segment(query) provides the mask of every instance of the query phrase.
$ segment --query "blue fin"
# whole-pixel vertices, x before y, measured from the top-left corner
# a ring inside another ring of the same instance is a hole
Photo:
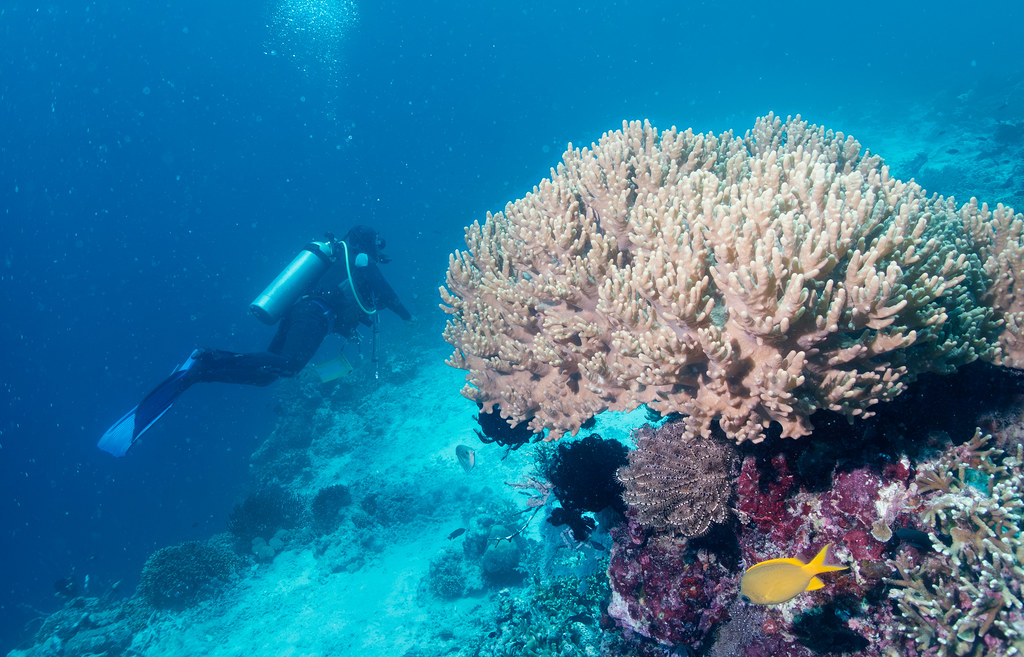
[[[201,351],[196,349],[183,364],[174,370],[170,376],[162,382],[137,405],[107,430],[99,440],[98,447],[118,457],[124,456],[135,441],[140,437],[158,420],[167,412],[181,393],[191,385],[192,381],[185,378],[186,374],[191,370]]]
[[[132,409],[105,432],[98,442],[98,447],[102,450],[106,451],[117,457],[124,456],[134,440],[135,415],[138,407]]]

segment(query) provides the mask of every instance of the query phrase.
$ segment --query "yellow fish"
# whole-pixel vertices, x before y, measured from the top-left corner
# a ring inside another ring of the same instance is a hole
[[[805,591],[821,589],[825,585],[816,575],[827,572],[845,570],[847,566],[828,566],[824,564],[830,545],[827,544],[810,562],[806,564],[795,558],[772,559],[755,564],[745,571],[740,583],[740,593],[751,602],[758,604],[771,605],[783,603]]]

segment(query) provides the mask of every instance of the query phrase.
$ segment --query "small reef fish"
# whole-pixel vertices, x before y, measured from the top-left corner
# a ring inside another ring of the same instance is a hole
[[[475,466],[475,450],[465,445],[461,444],[456,446],[456,455],[459,462],[467,473],[469,471]]]
[[[795,558],[772,559],[755,564],[744,573],[740,583],[740,593],[748,600],[756,604],[771,605],[783,603],[804,592],[820,589],[825,585],[816,575],[827,572],[845,570],[847,566],[828,566],[824,564],[830,545],[826,545],[810,562],[806,564]]]
[[[902,542],[924,552],[935,551],[929,534],[922,531],[908,528],[900,528],[893,532],[894,536]],[[950,543],[948,537],[942,534],[936,534],[936,537],[948,547]]]
[[[466,532],[466,528],[460,528],[455,530],[448,536],[448,540],[452,540]]]

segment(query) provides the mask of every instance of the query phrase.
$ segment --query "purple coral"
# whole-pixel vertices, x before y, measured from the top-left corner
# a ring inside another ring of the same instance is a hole
[[[611,530],[614,542],[609,569],[612,597],[607,613],[627,632],[649,638],[666,645],[687,645],[698,648],[706,644],[713,629],[727,617],[726,606],[737,596],[736,576],[709,552],[692,548],[687,539],[658,534],[638,540],[634,522],[634,529],[622,527]]]

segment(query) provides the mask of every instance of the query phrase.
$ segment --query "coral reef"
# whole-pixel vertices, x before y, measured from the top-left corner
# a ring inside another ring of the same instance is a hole
[[[727,617],[727,606],[737,595],[737,577],[712,551],[693,549],[688,540],[665,534],[642,536],[632,521],[629,527],[620,527],[612,530],[614,542],[609,569],[609,577],[612,593],[607,612],[626,632],[646,637],[667,645],[688,645],[697,649],[708,644],[717,625]]]
[[[312,514],[314,528],[323,533],[329,533],[337,528],[341,521],[340,516],[343,510],[352,503],[352,497],[349,488],[341,483],[320,489],[316,494],[310,504],[310,510]]]
[[[372,518],[375,523],[385,526],[412,522],[419,515],[430,515],[437,500],[427,499],[418,491],[415,482],[378,479],[374,481],[358,481],[358,489],[368,491],[357,502],[358,507]]]
[[[1024,303],[1015,276],[1024,266],[1024,217],[1001,205],[993,211],[973,201],[958,209],[952,199],[928,195],[915,183],[893,179],[879,157],[863,150],[858,141],[793,118],[783,122],[770,114],[743,137],[654,130],[648,123],[626,123],[588,149],[569,149],[557,169],[527,196],[466,230],[467,250],[451,255],[442,308],[450,315],[444,338],[455,348],[448,364],[468,371],[464,395],[501,414],[513,425],[523,422],[555,439],[603,410],[630,410],[644,403],[662,413],[686,413],[689,433],[707,436],[715,419],[734,441],[761,441],[764,427],[777,422],[784,436],[799,437],[811,432],[810,414],[824,408],[852,418],[870,414],[873,405],[896,397],[922,372],[946,372],[979,358],[999,364],[1024,364],[1024,345],[1016,338],[1024,321]]]
[[[891,538],[891,524],[906,503],[911,464],[904,458],[899,461],[865,464],[834,472],[829,486],[823,490],[814,490],[798,482],[785,453],[777,453],[766,462],[749,455],[744,459],[737,484],[736,511],[744,525],[755,531],[748,531],[744,536],[753,539],[743,543],[745,560],[754,563],[773,556],[761,546],[789,554],[812,553],[818,544],[831,543],[854,559],[876,561],[881,558],[885,543]]]
[[[268,486],[251,494],[233,508],[228,521],[228,529],[236,537],[245,542],[249,542],[258,537],[266,538],[275,534],[276,530],[294,528],[299,521],[303,512],[302,503],[297,497],[278,486]]]
[[[480,559],[480,566],[484,580],[492,585],[498,586],[518,583],[523,577],[523,573],[519,566],[524,552],[521,546],[524,541],[519,535],[510,540],[506,539],[512,531],[509,527],[496,524],[491,528],[488,538],[488,544]]]
[[[992,437],[977,431],[971,441],[946,451],[937,461],[920,471],[915,482],[917,499],[913,509],[932,541],[932,551],[903,550],[895,561],[899,575],[892,580],[896,587],[889,593],[899,605],[901,620],[898,630],[913,638],[920,654],[954,657],[972,657],[1021,654],[1024,650],[1024,608],[1021,591],[1024,579],[1024,447],[1019,442],[1011,453],[994,446]]]
[[[882,635],[885,577],[895,571],[886,562],[892,527],[905,520],[912,470],[909,459],[878,453],[876,444],[856,458],[845,457],[840,468],[835,454],[808,449],[815,443],[800,444],[799,457],[778,449],[784,442],[777,440],[746,447],[735,485],[735,522],[714,525],[708,535],[690,539],[641,522],[632,510],[628,525],[613,530],[614,543],[609,573],[613,594],[608,613],[628,634],[648,637],[667,645],[710,646],[719,627],[735,650],[731,654],[746,656],[836,654],[852,651],[867,655],[885,655],[893,640]],[[737,581],[744,568],[764,560],[782,557],[809,559],[827,542],[834,546],[834,559],[852,568],[831,578],[827,587],[773,607],[757,608],[737,599]],[[684,429],[677,420],[661,427],[670,444],[686,443],[680,436]],[[732,617],[757,619],[758,628],[735,626]],[[808,629],[827,622],[836,626],[824,637]],[[863,439],[845,442],[865,446],[869,443]]]
[[[696,537],[706,534],[714,524],[725,522],[729,516],[732,481],[737,460],[733,446],[717,438],[686,435],[683,422],[674,421],[657,428],[643,427],[633,434],[638,448],[629,453],[629,465],[619,470],[618,476],[625,488],[623,498],[637,522],[647,528],[673,532],[685,537]]]
[[[189,606],[220,591],[234,576],[239,565],[239,560],[230,549],[218,544],[192,541],[159,549],[148,558],[141,573],[138,594],[155,608],[172,609],[181,609]]]
[[[522,565],[523,559],[530,547],[530,542],[513,528],[514,509],[511,505],[491,503],[478,508],[468,522],[464,532],[451,537],[462,542],[462,546],[448,545],[431,560],[429,570],[423,585],[428,592],[443,599],[449,599],[503,586],[515,585],[521,582],[525,573]]]
[[[568,549],[563,548],[550,552],[550,560],[532,560],[524,562],[523,567],[529,571],[529,576],[520,588],[503,588],[495,594],[488,617],[482,619],[482,630],[457,653],[462,657],[504,657],[508,655],[519,655],[532,657],[597,657],[601,655],[629,655],[651,657],[668,657],[669,651],[649,650],[652,646],[633,646],[616,631],[603,611],[609,595],[607,572],[609,552],[583,547]],[[562,543],[556,531],[545,526],[542,534],[547,534],[545,542]]]
[[[290,530],[278,529],[269,539],[259,536],[252,539],[251,544],[251,552],[257,562],[269,562],[273,560],[275,556],[284,550],[292,536]]]
[[[629,636],[643,636],[679,648],[678,640],[713,657],[802,657],[855,654],[867,657],[1006,656],[1022,650],[1024,562],[1024,453],[1020,429],[1024,411],[1023,380],[1012,372],[977,364],[949,376],[926,376],[914,390],[869,419],[851,424],[840,417],[824,418],[812,441],[785,441],[776,436],[759,444],[738,445],[742,460],[735,482],[734,520],[695,540],[669,536],[662,530],[643,524],[631,510],[629,524],[613,531],[614,544],[609,572],[613,594],[609,615]],[[779,605],[758,608],[738,598],[728,586],[748,565],[780,556],[810,559],[824,543],[832,544],[832,561],[850,568],[831,577],[827,586]],[[672,620],[689,612],[678,592],[686,576],[693,577],[691,594],[709,616],[687,626]],[[966,421],[984,425],[994,436],[988,437],[962,430]],[[694,565],[702,553],[709,564],[707,580]],[[684,429],[670,420],[662,426],[681,440]],[[965,415],[952,421],[947,406]],[[675,587],[656,584],[676,579]],[[718,592],[711,585],[725,582]]]
[[[601,631],[597,626],[601,598],[607,593],[607,584],[597,577],[579,578],[568,576],[557,578],[535,578],[523,596],[515,597],[505,590],[499,597],[496,618],[498,630],[490,642],[501,647],[501,652],[491,653],[478,648],[475,654],[512,654],[534,657],[554,657],[564,655],[597,655],[596,649],[602,645]]]
[[[431,560],[425,584],[427,589],[431,594],[443,599],[456,599],[468,593],[480,591],[483,587],[479,566],[475,567],[465,559],[463,551],[454,546],[449,546]]]
[[[25,649],[11,651],[8,657],[81,657],[89,655],[113,657],[129,654],[134,634],[144,627],[148,618],[152,613],[152,608],[138,597],[115,604],[99,598],[76,597],[68,601],[66,605],[45,619],[36,634],[34,645]]]
[[[584,511],[599,512],[609,507],[621,513],[625,511],[622,499],[623,486],[615,477],[616,471],[627,463],[627,447],[618,441],[603,438],[595,433],[580,440],[559,445],[546,468],[545,476],[552,485],[554,494],[563,507]]]

